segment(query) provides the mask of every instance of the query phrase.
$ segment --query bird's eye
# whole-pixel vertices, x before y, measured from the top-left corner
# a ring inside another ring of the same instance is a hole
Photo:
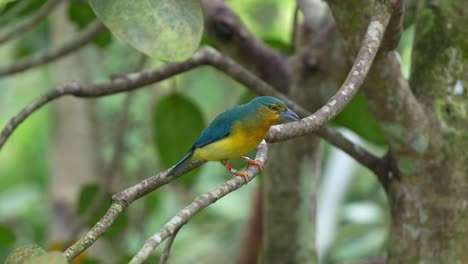
[[[278,107],[274,105],[270,105],[269,108],[274,111],[278,111]]]

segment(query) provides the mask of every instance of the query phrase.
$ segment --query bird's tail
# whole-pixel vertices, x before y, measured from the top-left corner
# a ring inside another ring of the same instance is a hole
[[[193,155],[194,154],[194,150],[190,150],[178,163],[171,168],[167,175],[167,176],[171,175],[180,170],[183,169]]]

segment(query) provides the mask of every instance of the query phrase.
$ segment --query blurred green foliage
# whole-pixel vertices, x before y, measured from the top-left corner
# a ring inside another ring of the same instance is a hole
[[[369,109],[364,95],[362,92],[358,91],[351,101],[345,108],[331,123],[338,126],[346,127],[350,129],[362,137],[370,142],[384,146],[386,143],[384,138],[376,122]]]
[[[8,226],[0,224],[0,247],[5,247],[10,245],[14,243],[16,238],[14,233]]]
[[[209,121],[222,111],[237,104],[249,101],[254,95],[237,83],[212,68],[202,67],[155,85],[134,92],[130,112],[129,124],[123,139],[125,152],[118,174],[118,183],[110,189],[116,192],[175,164],[184,154]],[[55,122],[53,102],[28,118],[13,134],[0,153],[0,263],[14,249],[27,244],[35,243],[47,249],[50,242],[48,238],[50,195],[50,165],[53,161],[51,153]],[[101,258],[109,258],[119,263],[135,253],[145,240],[196,196],[214,188],[232,176],[218,163],[209,163],[200,168],[196,175],[181,178],[182,185],[169,185],[140,199],[130,207],[103,239],[105,244]],[[337,236],[326,256],[330,264],[380,255],[384,252],[388,229],[388,205],[383,192],[375,178],[369,171],[357,166],[352,172],[353,179],[339,208]],[[201,212],[180,231],[171,254],[171,263],[219,263],[219,259],[234,258],[250,214],[250,206],[261,177]],[[290,50],[294,1],[270,0],[240,0],[227,2],[241,18],[254,34],[271,46],[286,53]],[[49,65],[16,76],[0,79],[0,126],[4,126],[10,118],[29,102],[55,85],[52,80],[55,73]],[[86,59],[80,67],[88,67],[93,74],[90,81],[97,82],[108,81],[110,75],[134,70],[140,55],[133,48],[108,33],[99,50],[92,46],[82,51]],[[334,121],[334,125],[348,127],[370,143],[366,146],[382,152],[383,138],[367,108],[364,97],[360,93]],[[96,114],[101,133],[99,155],[105,165],[109,164],[115,151],[113,144],[116,132],[116,121],[121,111],[124,95],[116,95],[96,100]],[[49,22],[44,22],[23,37],[0,48],[1,65],[7,65],[21,56],[27,56],[49,47]],[[0,12],[0,28],[11,29],[14,23],[37,10],[44,0],[19,0],[8,3]],[[81,29],[96,19],[88,6],[80,1],[72,1],[68,12],[69,20]],[[81,215],[92,202],[98,191],[98,184],[82,186],[76,211]],[[409,74],[413,28],[404,33],[400,48],[404,73]],[[89,226],[104,214],[108,203],[104,202],[104,207],[95,214]],[[147,68],[161,66],[161,61],[149,59]],[[328,146],[324,150],[324,164],[330,160]],[[152,257],[155,263],[163,250],[161,246]],[[235,167],[246,166],[243,161],[235,161]],[[110,201],[110,194],[106,194],[105,200]],[[103,175],[96,175],[97,183]],[[101,263],[98,259],[88,263]],[[155,25],[149,25],[156,32]]]
[[[81,188],[81,191],[79,195],[77,208],[78,210],[78,215],[82,216],[85,215],[88,210],[94,210],[92,215],[87,224],[89,228],[93,227],[96,222],[107,212],[108,205],[109,204],[105,202],[100,204],[96,209],[92,208],[93,202],[98,196],[99,192],[99,185],[86,185]],[[115,220],[113,224],[104,234],[104,236],[112,236],[121,233],[127,227],[128,221],[128,213],[125,211]],[[111,201],[112,194],[106,193],[100,198],[104,201]]]
[[[70,20],[77,24],[80,29],[86,28],[90,24],[96,20],[96,16],[91,8],[88,4],[84,2],[73,1],[69,3],[68,12],[68,16]],[[111,42],[112,38],[111,34],[109,30],[105,30],[105,31],[95,38],[93,42],[98,46],[103,48],[108,46]]]
[[[154,146],[159,155],[160,162],[167,168],[174,165],[186,154],[205,127],[204,119],[199,106],[195,104],[192,100],[184,96],[177,94],[170,94],[163,97],[155,104],[155,108],[153,113],[154,139]],[[198,170],[197,169],[184,176],[180,181],[188,186],[192,185]]]
[[[30,14],[40,8],[43,4],[47,2],[47,0],[3,0],[5,5],[0,10],[0,16],[1,20],[0,27],[6,25],[5,21],[6,22],[10,22],[15,19],[22,18]]]

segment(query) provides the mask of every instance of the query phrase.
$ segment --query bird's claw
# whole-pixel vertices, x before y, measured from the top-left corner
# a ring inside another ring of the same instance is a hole
[[[263,164],[261,162],[257,161],[254,159],[252,159],[246,156],[241,156],[240,158],[246,161],[247,163],[246,169],[250,166],[252,166],[250,165],[256,166],[258,167],[260,172],[263,170]]]
[[[260,162],[253,159],[251,159],[247,161],[247,169],[250,166],[256,166],[258,167],[260,172],[263,170],[263,164]]]
[[[245,183],[248,183],[250,179],[250,178],[247,172],[243,171],[236,171],[234,174],[237,176],[243,177],[245,181]]]
[[[249,183],[247,182],[251,179],[250,178],[247,172],[243,171],[239,171],[233,168],[230,164],[227,164],[225,165],[228,170],[232,173],[237,176],[243,177],[245,181],[245,183]]]

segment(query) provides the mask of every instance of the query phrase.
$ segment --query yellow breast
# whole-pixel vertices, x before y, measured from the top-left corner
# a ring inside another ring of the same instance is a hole
[[[235,123],[229,136],[220,140],[202,147],[195,150],[194,157],[195,159],[199,159],[213,161],[219,161],[237,158],[244,155],[258,146],[269,130],[270,126],[254,127],[247,127],[243,126],[239,123]]]

